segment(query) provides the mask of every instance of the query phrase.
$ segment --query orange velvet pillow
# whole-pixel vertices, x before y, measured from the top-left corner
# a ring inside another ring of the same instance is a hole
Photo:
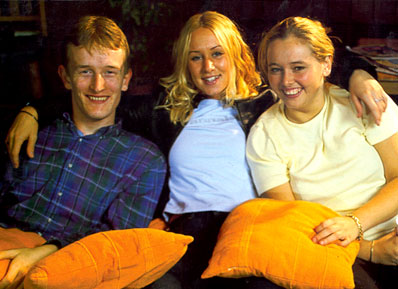
[[[167,231],[168,227],[167,223],[162,219],[160,218],[155,218],[157,219],[153,219],[148,226],[148,228],[163,230]]]
[[[280,201],[268,199],[255,199],[246,202],[232,211],[221,228],[217,243],[207,269],[202,273],[202,278],[209,278],[215,276],[235,278],[251,276],[265,277],[278,285],[288,288],[354,288],[352,267],[359,250],[359,242],[355,241],[345,248],[335,244],[324,246],[312,243],[311,238],[315,233],[313,229],[323,221],[339,215],[335,212],[319,204],[302,201]]]
[[[24,232],[20,230],[15,228],[7,229],[0,227],[0,251],[5,250],[21,248],[33,248],[41,245],[47,241],[36,233],[30,232]],[[8,259],[0,260],[0,280],[2,280],[7,272],[10,260]]]
[[[192,237],[154,229],[144,228],[146,229],[135,229],[117,230],[98,233],[88,236],[65,247],[37,263],[28,273],[24,282],[25,289],[52,288],[72,289],[99,288],[142,288],[156,280],[169,270],[185,253],[187,249],[187,245],[193,241]]]

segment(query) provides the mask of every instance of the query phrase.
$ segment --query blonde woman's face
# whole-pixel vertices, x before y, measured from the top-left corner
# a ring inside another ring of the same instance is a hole
[[[284,103],[287,111],[305,114],[312,114],[321,108],[324,100],[323,91],[324,78],[330,73],[330,59],[324,62],[320,62],[313,54],[308,45],[296,37],[291,36],[285,39],[276,39],[270,43],[267,51],[268,73],[268,80],[271,87],[277,94]]]
[[[206,28],[197,28],[192,34],[188,58],[188,68],[194,84],[199,91],[210,98],[218,99],[229,84],[230,72],[230,64],[226,53],[212,31]]]

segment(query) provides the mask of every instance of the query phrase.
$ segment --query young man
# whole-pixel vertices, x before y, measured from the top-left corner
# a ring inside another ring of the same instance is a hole
[[[46,244],[32,249],[24,248],[4,251],[0,251],[0,259],[13,259],[6,275],[0,282],[0,288],[19,281],[34,263],[60,248],[85,236],[99,231],[140,227],[147,227],[153,215],[164,182],[166,167],[163,156],[155,145],[144,139],[121,129],[121,122],[115,123],[115,116],[122,92],[127,90],[132,73],[128,66],[129,48],[125,35],[113,21],[105,17],[88,16],[81,18],[65,43],[64,55],[65,59],[64,64],[59,66],[58,71],[66,89],[71,90],[72,115],[65,113],[63,117],[39,132],[35,149],[34,158],[25,160],[20,165],[20,169],[14,169],[9,164],[0,193],[0,227],[7,228],[17,227],[22,230],[37,232],[47,240]]]

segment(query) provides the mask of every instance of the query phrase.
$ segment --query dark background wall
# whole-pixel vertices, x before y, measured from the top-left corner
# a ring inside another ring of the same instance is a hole
[[[129,93],[141,93],[147,84],[155,83],[159,77],[165,76],[171,72],[172,67],[170,62],[172,42],[178,35],[180,29],[186,20],[193,14],[207,10],[215,10],[226,15],[235,21],[243,30],[246,40],[254,50],[262,32],[287,16],[310,16],[320,20],[332,29],[332,35],[340,37],[346,45],[355,45],[360,37],[383,38],[398,38],[398,0],[266,0],[262,1],[256,0],[206,0],[167,0],[161,1],[139,0],[122,1],[112,0],[44,0],[48,33],[47,37],[20,37],[16,38],[11,36],[12,25],[4,21],[0,21],[0,51],[1,55],[0,68],[0,112],[2,116],[0,138],[2,142],[7,129],[17,110],[28,100],[35,96],[32,87],[35,83],[30,80],[30,69],[28,63],[34,60],[38,60],[41,84],[40,96],[45,97],[57,97],[64,91],[56,73],[57,64],[59,59],[57,55],[59,42],[68,26],[83,15],[104,15],[112,18],[121,25],[133,47],[134,56],[132,65],[134,74]],[[1,16],[5,13],[9,1],[0,0]]]

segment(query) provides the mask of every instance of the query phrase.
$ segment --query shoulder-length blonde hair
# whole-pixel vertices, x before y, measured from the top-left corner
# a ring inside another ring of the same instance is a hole
[[[331,57],[331,63],[333,62],[334,50],[333,42],[328,35],[329,29],[325,28],[319,21],[303,17],[289,17],[272,27],[270,31],[264,34],[260,43],[258,51],[258,67],[265,80],[267,80],[268,72],[268,67],[267,54],[268,48],[271,42],[277,39],[287,39],[290,35],[303,40],[308,44],[314,55],[321,62],[325,60],[327,56]]]
[[[167,96],[163,106],[170,111],[170,118],[173,123],[178,123],[185,124],[189,119],[193,110],[193,99],[199,93],[192,80],[188,69],[189,53],[189,49],[192,33],[199,28],[206,28],[212,31],[226,53],[231,65],[230,79],[235,81],[230,81],[223,94],[223,99],[227,104],[232,105],[234,100],[252,97],[258,94],[257,88],[261,85],[261,79],[259,74],[256,70],[254,58],[249,47],[243,40],[240,32],[235,24],[227,17],[219,13],[211,11],[206,12],[192,16],[187,22],[181,31],[178,39],[174,44],[173,53],[174,71],[171,75],[160,80],[160,84],[166,88]]]

